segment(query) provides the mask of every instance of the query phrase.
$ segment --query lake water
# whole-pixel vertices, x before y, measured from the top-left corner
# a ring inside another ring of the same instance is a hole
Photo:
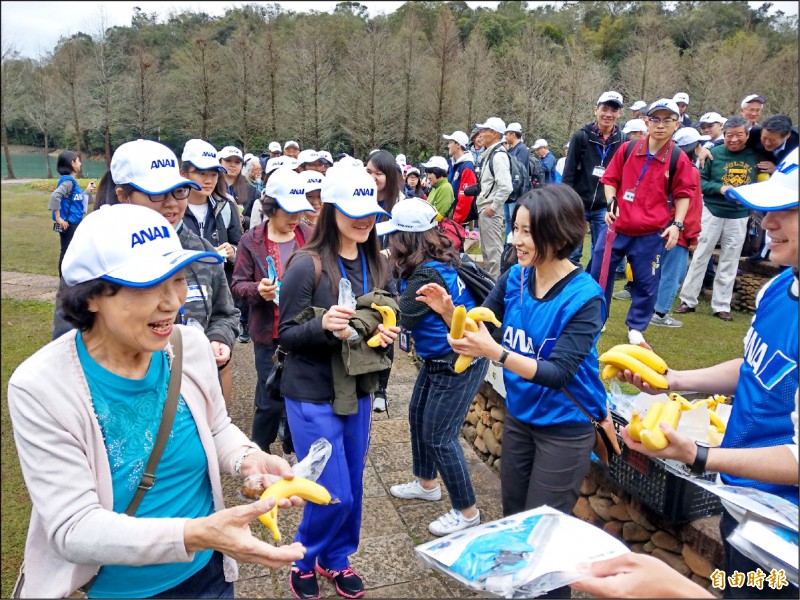
[[[43,179],[47,177],[47,170],[42,153],[12,153],[10,154],[13,167],[14,173],[17,178],[41,178]],[[89,178],[100,179],[107,170],[105,162],[96,160],[84,159],[82,163],[83,176]],[[57,160],[57,156],[50,156],[49,159],[52,169],[53,177],[58,178],[59,176],[56,169]],[[0,153],[2,166],[2,178],[6,178],[8,173],[7,166],[4,154]]]

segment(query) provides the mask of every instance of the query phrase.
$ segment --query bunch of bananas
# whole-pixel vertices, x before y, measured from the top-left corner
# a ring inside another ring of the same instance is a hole
[[[395,311],[391,307],[383,305],[378,305],[372,302],[371,307],[382,315],[384,328],[388,330],[390,327],[394,327],[397,323]],[[371,347],[379,347],[381,344],[381,333],[379,331],[367,341],[367,345]]]
[[[331,496],[327,489],[317,483],[303,477],[296,477],[290,480],[282,479],[269,486],[262,494],[260,498],[275,497],[276,505],[269,511],[258,518],[272,534],[275,541],[281,541],[281,536],[277,523],[278,513],[277,500],[296,496],[317,504],[327,505],[332,503]]]
[[[600,362],[606,364],[601,373],[602,379],[610,379],[614,377],[621,371],[626,369],[641,376],[642,380],[655,389],[668,389],[668,384],[664,375],[668,368],[666,362],[659,356],[651,350],[637,345],[627,344],[620,344],[613,347],[599,357]]]
[[[478,330],[478,322],[483,321],[490,322],[499,327],[501,323],[490,309],[481,306],[472,308],[468,312],[463,304],[455,307],[451,323],[450,336],[455,339],[461,339],[466,331],[474,332]],[[462,373],[469,367],[474,357],[460,355],[455,362],[454,369],[455,373]]]

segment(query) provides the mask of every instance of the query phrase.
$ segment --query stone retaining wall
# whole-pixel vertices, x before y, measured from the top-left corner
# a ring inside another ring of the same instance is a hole
[[[581,487],[580,496],[573,512],[578,518],[594,524],[623,541],[632,551],[652,554],[720,598],[722,593],[710,587],[709,578],[712,572],[723,564],[723,551],[718,529],[719,517],[710,517],[677,526],[667,522],[605,477],[603,468],[593,462],[591,468]],[[482,384],[468,412],[462,431],[463,436],[474,448],[476,452],[489,466],[499,470],[501,464],[503,424],[506,412],[503,396],[487,381]]]

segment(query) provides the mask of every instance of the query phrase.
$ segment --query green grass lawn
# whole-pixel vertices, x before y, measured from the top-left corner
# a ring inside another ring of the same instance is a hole
[[[47,209],[51,192],[56,181],[52,181],[48,191],[36,190],[33,186],[42,187],[42,182],[27,184],[3,184],[0,196],[0,217],[2,221],[2,236],[0,236],[0,265],[3,271],[11,271],[58,276],[58,259],[60,251],[60,235],[52,230],[53,222],[50,213]]]

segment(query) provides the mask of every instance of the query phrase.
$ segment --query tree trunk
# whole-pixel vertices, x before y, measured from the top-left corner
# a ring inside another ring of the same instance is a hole
[[[51,164],[49,160],[49,137],[48,132],[46,129],[44,132],[44,155],[46,164],[47,172],[47,179],[53,179]]]
[[[7,179],[16,179],[11,161],[9,148],[8,145],[8,136],[7,129],[4,116],[3,118],[2,123],[2,143],[7,165]]]

